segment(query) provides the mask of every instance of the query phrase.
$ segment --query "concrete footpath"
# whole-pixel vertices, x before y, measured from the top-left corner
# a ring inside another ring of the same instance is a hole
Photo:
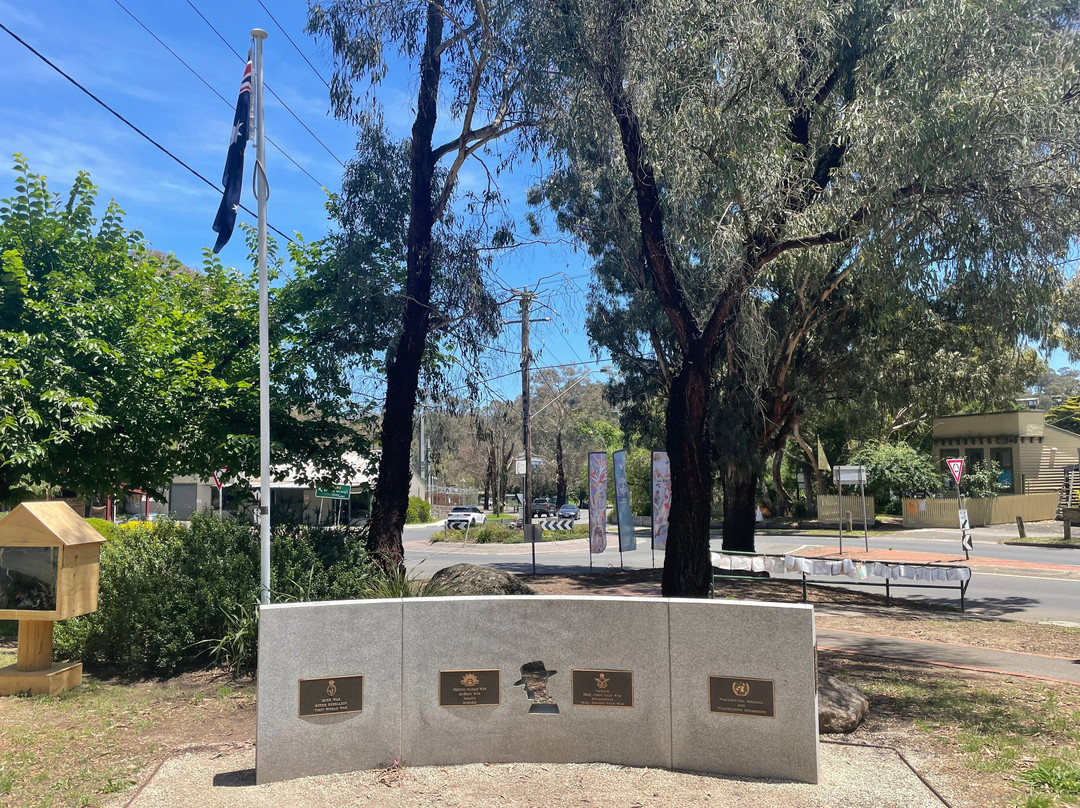
[[[1080,658],[1072,659],[928,641],[907,639],[842,630],[818,628],[816,633],[818,650],[834,650],[848,653],[977,671],[1067,682],[1080,685]]]

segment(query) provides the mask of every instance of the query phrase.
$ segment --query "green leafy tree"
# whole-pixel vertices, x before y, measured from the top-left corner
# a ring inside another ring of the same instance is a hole
[[[1056,406],[1047,413],[1046,422],[1056,427],[1080,434],[1080,396],[1073,396]]]
[[[1080,128],[1080,71],[1071,6],[1053,2],[1030,3],[1020,15],[1013,7],[955,2],[863,3],[644,4],[612,0],[599,3],[552,3],[550,52],[567,84],[566,121],[554,135],[563,165],[592,177],[597,167],[621,182],[598,193],[629,200],[640,247],[626,255],[665,316],[669,340],[666,440],[672,466],[672,523],[663,581],[665,595],[704,595],[709,587],[708,522],[713,463],[708,432],[718,364],[758,371],[756,302],[772,293],[765,280],[805,261],[821,268],[805,290],[810,302],[845,280],[877,271],[900,275],[913,288],[955,275],[965,280],[1055,273],[1076,232],[1078,172],[1073,150]],[[724,536],[731,549],[752,549],[753,529]],[[1043,308],[1025,311],[1027,329],[1049,327]],[[814,351],[808,328],[796,334],[790,349]],[[767,400],[752,417],[770,418]],[[753,404],[757,392],[735,382]]]
[[[183,266],[175,258],[149,249],[138,231],[125,231],[117,203],[110,203],[99,220],[94,213],[96,190],[85,173],[79,175],[66,199],[52,193],[21,157],[17,157],[15,196],[0,203],[0,250],[4,263],[0,324],[0,501],[13,497],[12,488],[40,483],[60,485],[86,495],[139,487],[161,495],[177,474],[208,474],[225,465],[231,475],[258,474],[257,289],[253,277],[224,267],[209,254],[202,272]],[[300,291],[320,259],[320,246],[298,240],[283,257],[270,245],[276,272],[288,262],[296,279],[275,295],[271,312],[274,464],[330,480],[343,468],[343,452],[366,453],[371,442],[364,428],[366,409],[353,400],[345,370],[313,340],[307,296]]]
[[[935,493],[941,489],[941,478],[934,464],[932,457],[903,442],[874,441],[862,445],[850,458],[851,463],[867,466],[867,487],[878,505],[885,505],[893,500],[918,493],[929,494]]]

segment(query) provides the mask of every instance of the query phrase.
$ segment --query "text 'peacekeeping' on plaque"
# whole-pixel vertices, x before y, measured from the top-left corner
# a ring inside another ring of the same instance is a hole
[[[709,692],[710,712],[769,717],[774,717],[774,680],[768,680],[737,677],[709,676]]]

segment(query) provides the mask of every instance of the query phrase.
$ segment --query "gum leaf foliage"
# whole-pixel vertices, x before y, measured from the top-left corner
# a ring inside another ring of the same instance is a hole
[[[628,323],[667,362],[666,442],[673,474],[672,525],[664,575],[665,595],[704,595],[708,589],[708,496],[713,474],[708,435],[720,360],[745,419],[767,422],[797,414],[778,411],[761,389],[774,389],[797,351],[817,352],[814,327],[796,328],[780,364],[763,361],[779,332],[763,309],[785,288],[797,319],[828,328],[865,299],[889,302],[891,296],[948,287],[961,308],[985,291],[987,303],[1008,314],[1006,337],[1051,334],[1053,307],[1037,305],[1061,280],[1080,212],[1080,60],[1076,0],[999,2],[853,0],[849,2],[649,2],[564,0],[548,5],[551,60],[564,78],[563,120],[550,131],[576,203],[588,207],[605,198],[618,203],[617,214],[636,228],[636,239],[618,235],[616,255],[645,296],[652,296],[667,322],[654,338],[655,315],[640,304]],[[725,525],[725,547],[752,549],[752,525]],[[733,481],[739,502],[753,501],[753,470]],[[562,209],[566,226],[587,229],[571,208]],[[831,312],[833,294],[849,301]]]

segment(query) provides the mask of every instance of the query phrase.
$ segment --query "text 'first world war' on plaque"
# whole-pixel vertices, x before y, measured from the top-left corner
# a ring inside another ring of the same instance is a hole
[[[299,680],[299,699],[298,716],[303,717],[362,712],[363,706],[363,675],[306,679]]]

